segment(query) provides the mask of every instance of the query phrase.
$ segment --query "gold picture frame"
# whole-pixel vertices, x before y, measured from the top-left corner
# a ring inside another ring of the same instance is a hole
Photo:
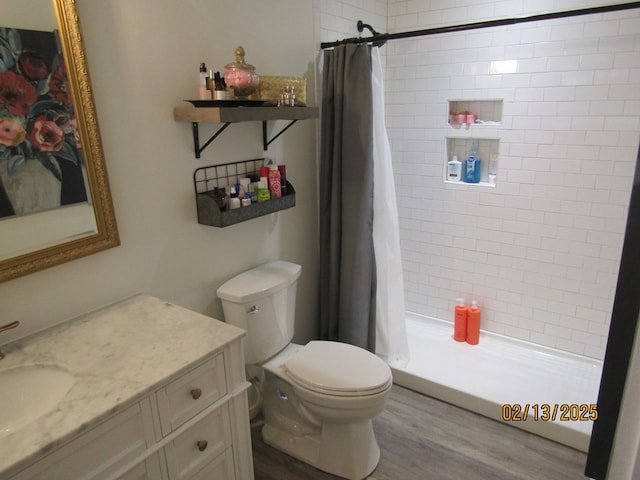
[[[49,239],[41,246],[35,246],[26,252],[19,252],[19,246],[10,245],[7,254],[0,259],[0,282],[6,281],[107,249],[120,245],[120,241],[118,232],[94,101],[83,40],[78,9],[75,0],[52,0],[59,37],[66,65],[68,80],[72,93],[79,137],[82,148],[89,191],[89,214],[95,216],[95,228],[89,231],[79,231],[75,234]],[[36,229],[37,225],[28,225],[39,221],[27,214],[20,222],[25,232],[19,234],[24,238],[37,236]],[[15,232],[14,219],[2,219],[0,223],[0,237],[3,229],[7,232]],[[53,215],[52,212],[45,212],[37,215]],[[18,254],[12,254],[14,247]]]

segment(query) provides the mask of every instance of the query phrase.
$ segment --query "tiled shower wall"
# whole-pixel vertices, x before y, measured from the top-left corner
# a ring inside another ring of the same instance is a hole
[[[603,358],[616,283],[640,128],[640,11],[627,11],[387,42],[383,52],[386,58],[387,125],[391,141],[400,219],[407,310],[450,321],[456,297],[477,298],[483,309],[483,329],[597,358]],[[379,0],[316,0],[316,11],[320,42],[358,35],[354,24],[359,18],[381,31],[396,32],[616,3],[616,1],[487,0]],[[496,187],[444,183],[447,138],[499,138]],[[501,125],[452,128],[447,124],[448,102],[454,100],[502,100]]]
[[[314,10],[316,18],[317,35],[319,42],[330,42],[352,37],[357,37],[359,33],[356,27],[357,21],[361,20],[370,25],[377,31],[385,31],[387,22],[387,0],[314,0]],[[365,36],[369,35],[367,30],[361,35]]]
[[[399,205],[407,310],[438,318],[451,319],[456,297],[477,298],[483,309],[483,329],[596,358],[603,358],[612,308],[640,130],[640,9],[623,12],[586,16],[389,42],[387,46],[387,125],[392,145]],[[389,0],[388,31],[403,31],[606,4],[605,2],[459,0],[455,2]],[[499,139],[496,187],[443,183],[447,137]],[[501,125],[453,128],[447,124],[448,100],[503,100]]]

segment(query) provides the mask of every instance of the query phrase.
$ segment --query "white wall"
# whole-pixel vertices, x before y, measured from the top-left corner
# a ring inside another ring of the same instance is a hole
[[[640,10],[628,11],[388,42],[387,47],[387,123],[391,140],[399,202],[407,308],[420,314],[451,320],[456,297],[477,298],[483,308],[483,329],[601,359],[607,339],[640,129]],[[388,26],[391,32],[422,29],[506,17],[616,3],[612,1],[504,1],[470,0],[455,2],[389,0]],[[444,184],[443,177],[446,136],[500,138],[497,188]],[[473,127],[468,131],[452,129],[447,123],[448,99],[504,99],[501,127]],[[503,61],[512,61],[513,73],[499,71]]]
[[[215,289],[232,275],[269,260],[284,259],[302,264],[303,270],[298,292],[297,341],[305,341],[316,334],[317,243],[316,120],[298,122],[262,153],[261,122],[232,125],[196,160],[194,156],[190,124],[173,121],[173,109],[186,99],[197,98],[196,81],[200,61],[219,71],[233,59],[236,45],[244,45],[247,61],[255,65],[259,74],[307,76],[313,102],[315,57],[312,0],[283,0],[256,2],[249,0],[157,0],[151,3],[140,0],[78,1],[105,154],[122,246],[21,278],[0,284],[0,324],[20,319],[21,327],[2,335],[1,344],[142,291],[222,319],[221,303],[215,297]],[[192,179],[193,171],[200,166],[258,158],[266,155],[287,165],[289,179],[297,189],[295,208],[222,229],[197,224]],[[208,138],[220,125],[201,125],[201,138]]]

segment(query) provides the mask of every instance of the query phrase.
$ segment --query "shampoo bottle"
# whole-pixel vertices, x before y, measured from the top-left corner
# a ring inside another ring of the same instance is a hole
[[[464,342],[467,337],[467,324],[468,308],[465,306],[463,298],[457,298],[456,300],[457,304],[455,308],[454,327],[454,340],[460,342]]]
[[[481,310],[479,309],[477,301],[473,299],[471,308],[468,311],[467,332],[466,343],[473,345],[477,345],[479,342],[480,325],[481,315]]]
[[[463,181],[467,183],[480,183],[481,164],[481,160],[477,152],[477,149],[474,144],[471,150],[468,157],[465,161],[463,172]]]
[[[462,172],[462,164],[458,159],[457,155],[453,155],[452,160],[448,162],[447,169],[447,180],[450,181],[457,182],[461,180]]]

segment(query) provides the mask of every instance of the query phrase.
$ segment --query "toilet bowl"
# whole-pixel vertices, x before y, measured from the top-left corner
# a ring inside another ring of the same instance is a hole
[[[297,458],[335,475],[352,479],[362,479],[369,475],[376,467],[380,457],[380,451],[373,432],[372,419],[382,411],[386,403],[392,382],[390,369],[382,360],[366,351],[343,343],[314,341],[304,346],[291,344],[282,352],[264,365],[266,376],[265,401],[263,411],[265,422],[262,433],[265,442]],[[373,375],[363,377],[357,375],[360,371],[373,366]],[[336,369],[336,361],[342,358],[345,363]],[[313,364],[311,358],[325,361]]]
[[[380,451],[373,432],[372,419],[384,409],[392,383],[391,369],[385,362],[373,354],[361,348],[343,343],[326,341],[312,341],[305,345],[290,344],[293,334],[293,314],[295,310],[296,281],[300,274],[300,266],[287,262],[272,262],[234,277],[219,288],[217,293],[222,300],[226,321],[245,329],[247,333],[246,363],[253,366],[260,365],[265,373],[262,389],[264,425],[261,433],[266,443],[288,454],[327,472],[347,479],[363,479],[376,468],[380,455]]]
[[[275,357],[264,364],[265,378],[263,413],[264,421],[262,436],[266,443],[322,470],[344,478],[359,479],[367,477],[377,466],[380,456],[380,451],[373,432],[372,419],[382,411],[386,403],[392,382],[390,369],[382,360],[366,351],[346,344],[334,342],[313,341],[305,346],[290,344]],[[373,374],[367,379],[357,376],[357,372],[373,365]],[[312,367],[311,358],[325,359],[307,371],[300,365]],[[336,369],[332,361],[344,358],[344,365]],[[297,376],[302,372],[307,373],[306,377]]]

